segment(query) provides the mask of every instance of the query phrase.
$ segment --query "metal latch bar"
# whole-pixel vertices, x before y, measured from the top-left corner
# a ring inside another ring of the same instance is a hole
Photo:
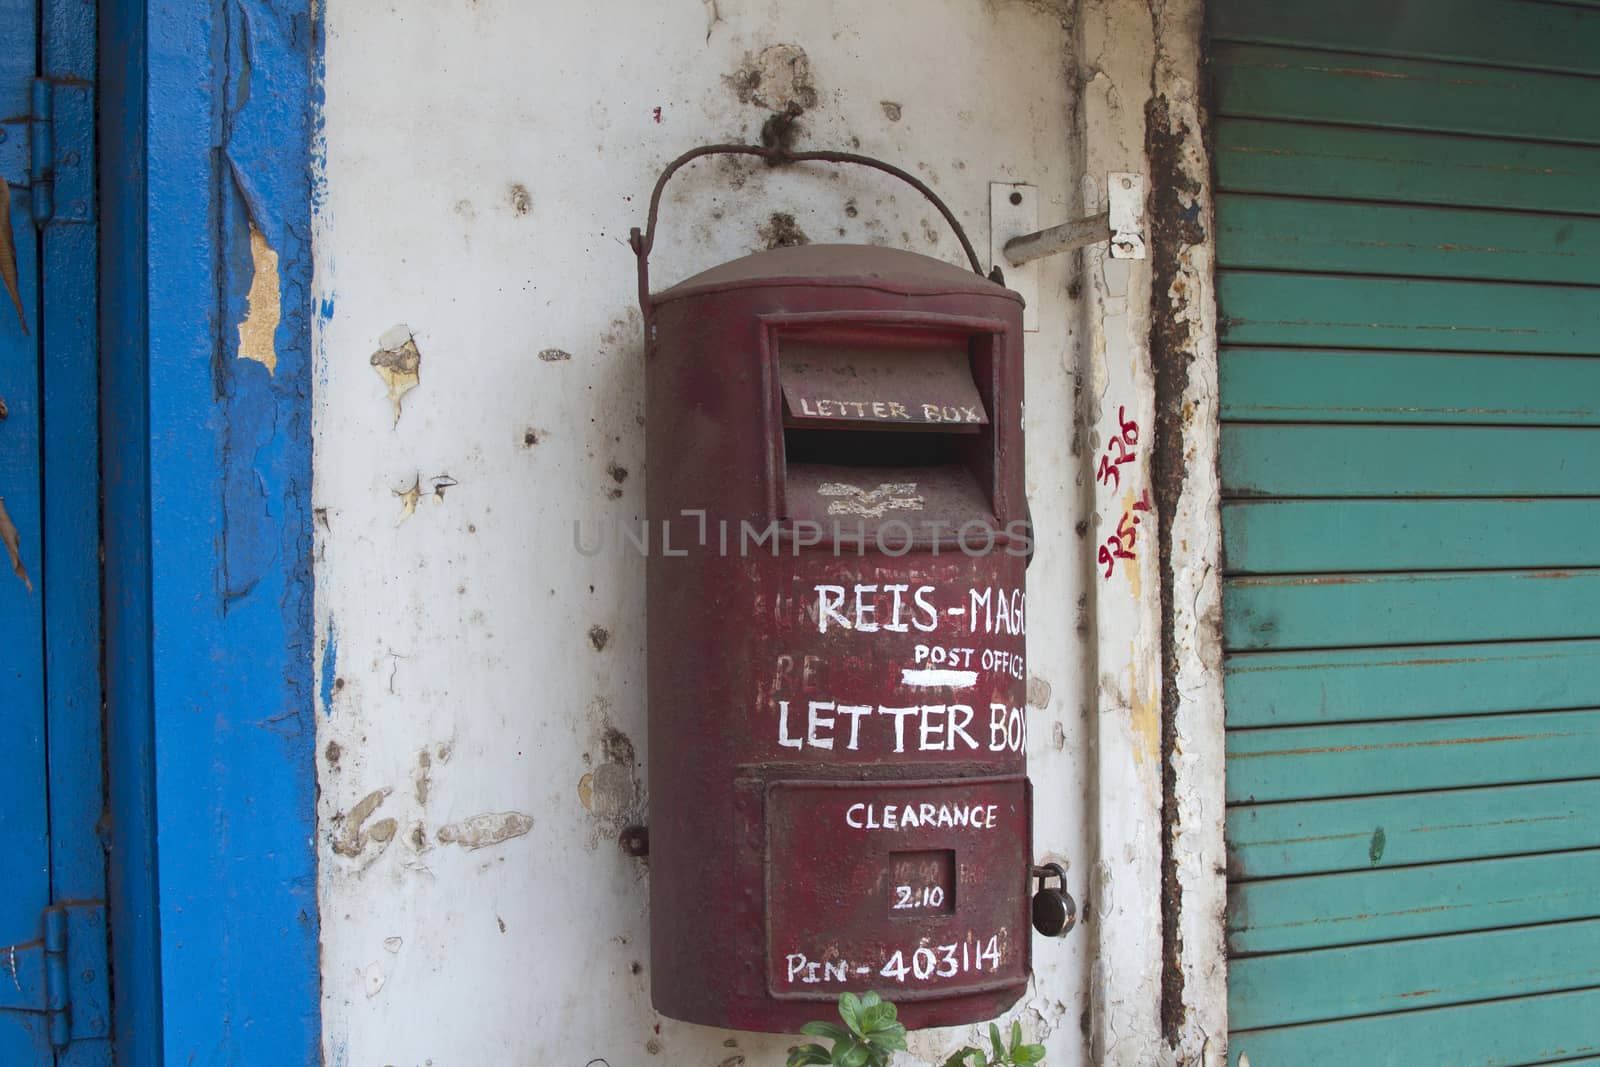
[[[1138,174],[1119,172],[1108,175],[1107,189],[1108,209],[1103,212],[1011,238],[1003,246],[1004,256],[1011,266],[1019,267],[1040,258],[1093,244],[1109,241],[1111,259],[1145,259],[1143,227],[1144,177]]]

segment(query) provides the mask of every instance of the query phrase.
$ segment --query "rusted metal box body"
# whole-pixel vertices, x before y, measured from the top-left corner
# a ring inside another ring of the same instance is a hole
[[[672,1018],[736,1029],[794,1032],[803,1021],[828,1016],[839,991],[877,989],[896,1002],[908,1027],[960,1024],[994,1017],[1020,997],[1030,974],[1030,794],[1025,772],[1025,551],[1020,298],[995,283],[928,257],[870,246],[808,246],[767,251],[710,270],[651,298],[653,336],[647,370],[648,514],[657,537],[648,560],[651,969],[654,1006]]]

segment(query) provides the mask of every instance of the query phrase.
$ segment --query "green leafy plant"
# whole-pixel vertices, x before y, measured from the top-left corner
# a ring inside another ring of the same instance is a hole
[[[965,1048],[952,1055],[945,1063],[943,1067],[1029,1067],[1043,1062],[1046,1050],[1041,1044],[1023,1044],[1021,1024],[1013,1020],[1009,1049],[1003,1041],[1000,1029],[993,1022],[989,1026],[989,1033],[992,1046],[992,1058],[980,1049],[971,1047]]]
[[[893,1004],[883,1000],[876,992],[868,992],[859,997],[846,991],[839,997],[838,1012],[845,1026],[823,1021],[808,1022],[801,1027],[801,1033],[832,1040],[832,1050],[815,1043],[794,1047],[790,1051],[786,1067],[805,1067],[809,1065],[831,1065],[835,1067],[886,1067],[894,1052],[906,1049],[906,1028],[896,1020],[897,1010]]]

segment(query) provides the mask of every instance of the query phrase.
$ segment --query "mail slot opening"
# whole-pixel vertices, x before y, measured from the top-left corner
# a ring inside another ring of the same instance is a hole
[[[841,520],[871,527],[896,520],[909,524],[992,522],[999,509],[994,499],[995,439],[991,420],[995,337],[989,334],[907,330],[866,335],[780,337],[776,346],[781,424],[779,518],[817,523],[825,530]]]
[[[957,435],[919,430],[831,429],[808,429],[786,426],[784,430],[784,450],[787,467],[819,464],[846,467],[934,467],[961,463],[963,459]]]

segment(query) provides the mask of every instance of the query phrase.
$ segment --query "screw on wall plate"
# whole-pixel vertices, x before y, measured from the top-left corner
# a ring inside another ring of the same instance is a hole
[[[1021,192],[1017,191],[1013,191],[1009,196],[1009,202],[1013,205],[1020,205],[1023,200],[1023,196]]]

